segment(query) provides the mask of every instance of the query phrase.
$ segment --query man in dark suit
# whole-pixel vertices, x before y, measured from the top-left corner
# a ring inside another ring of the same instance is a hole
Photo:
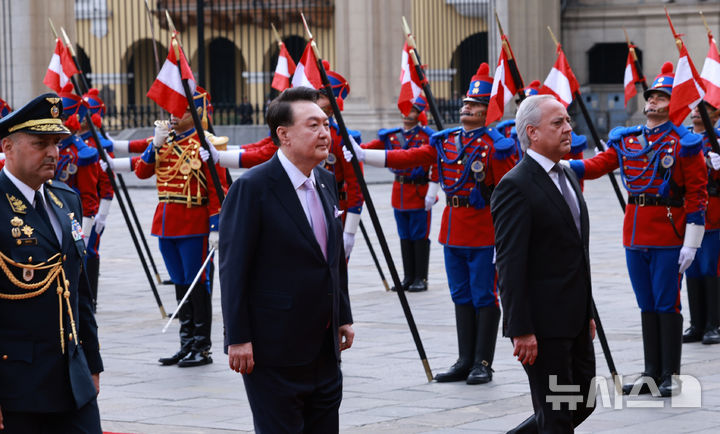
[[[225,335],[225,346],[231,370],[242,373],[248,398],[254,417],[255,431],[261,433],[330,433],[339,431],[338,411],[342,395],[342,375],[340,369],[340,351],[350,347],[354,336],[347,285],[347,271],[343,246],[342,225],[334,176],[317,165],[328,157],[330,138],[327,117],[315,103],[318,93],[314,89],[299,87],[286,90],[269,105],[266,118],[274,141],[279,144],[279,150],[271,160],[253,168],[232,184],[220,215],[219,267]]]
[[[492,195],[491,208],[494,221],[497,253],[496,260],[501,298],[504,314],[504,334],[512,339],[514,347],[513,355],[518,357],[528,375],[535,414],[511,432],[567,433],[573,431],[595,408],[586,406],[589,387],[595,372],[593,344],[595,326],[592,314],[590,266],[588,249],[589,227],[587,210],[578,181],[572,171],[557,163],[571,148],[571,130],[570,119],[564,106],[551,96],[530,96],[521,103],[516,118],[518,135],[526,155],[520,163],[503,177]],[[553,409],[553,401],[561,402],[560,409]]]
[[[0,433],[101,433],[100,418],[96,398],[99,388],[99,373],[103,370],[87,277],[84,270],[85,246],[80,222],[83,217],[79,195],[62,182],[52,180],[58,159],[58,141],[70,133],[60,119],[62,108],[61,100],[56,94],[43,94],[0,121],[0,139],[7,163],[0,174],[0,220],[5,227],[0,232],[0,261],[3,265],[0,275]]]

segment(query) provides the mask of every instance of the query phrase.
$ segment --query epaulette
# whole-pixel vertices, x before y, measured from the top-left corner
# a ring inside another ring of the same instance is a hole
[[[378,136],[379,140],[384,141],[386,140],[389,135],[397,134],[398,133],[402,131],[402,128],[398,127],[399,128],[388,128],[380,129],[378,132]]]
[[[584,135],[576,135],[572,138],[576,138],[571,144],[571,153],[578,153],[584,151],[587,147],[587,137]]]
[[[505,154],[510,150],[514,150],[514,140],[507,138],[503,135],[495,128],[487,128],[486,133],[492,140],[496,152],[496,156],[500,158],[506,158]]]
[[[702,135],[693,133],[684,128],[672,124],[672,129],[679,135],[681,148],[679,154],[682,157],[694,155],[702,151]]]
[[[113,152],[113,142],[101,136],[99,138],[102,145],[106,152]]]
[[[443,141],[449,137],[449,135],[450,135],[463,129],[461,128],[463,127],[456,127],[452,128],[449,128],[435,133],[430,136],[431,141],[439,141],[437,140]]]
[[[508,119],[497,124],[495,128],[499,131],[502,133],[500,134],[506,135],[505,129],[509,127],[514,127],[515,125],[515,120],[513,119]]]
[[[422,126],[421,128],[423,132],[429,136],[427,137],[433,136],[431,135],[435,134],[435,130],[427,126]]]
[[[643,126],[638,124],[637,126],[627,127],[616,127],[612,129],[609,133],[608,137],[609,141],[616,141],[620,140],[624,137],[630,135],[634,135],[636,136],[642,132]]]
[[[60,190],[64,190],[71,193],[76,194],[75,190],[74,190],[65,183],[61,181],[59,181],[55,179],[51,179],[45,182],[45,186],[54,189]]]
[[[81,138],[76,135],[73,135],[73,142],[77,148],[78,162],[78,166],[86,166],[95,163],[98,159],[99,155],[97,149],[87,145]]]
[[[361,135],[360,131],[348,129],[348,135],[353,137],[358,144],[362,142]]]
[[[207,131],[204,131],[206,137],[212,144],[217,150],[227,150],[227,144],[229,141],[229,137],[225,136],[216,136],[211,133]]]

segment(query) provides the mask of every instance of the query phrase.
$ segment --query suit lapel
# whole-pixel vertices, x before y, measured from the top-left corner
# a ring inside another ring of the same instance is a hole
[[[309,222],[300,202],[297,194],[293,187],[291,182],[278,158],[276,154],[271,160],[273,177],[274,184],[271,189],[278,199],[282,207],[288,214],[290,218],[298,228],[303,237],[310,243],[313,249],[320,257],[324,259],[322,252],[313,232]]]
[[[575,228],[575,222],[568,205],[565,200],[560,191],[548,174],[537,161],[536,161],[532,157],[528,158],[523,158],[522,162],[527,162],[532,169],[534,176],[535,183],[546,196],[555,206],[571,228]],[[572,232],[577,233],[576,229]]]
[[[587,208],[580,185],[573,170],[562,167],[573,189],[578,200],[578,204],[580,209],[580,220],[583,244],[588,246],[589,236],[589,217]]]
[[[20,228],[28,227],[32,229],[32,235],[24,235],[30,238],[40,236],[49,241],[54,247],[60,247],[57,238],[52,228],[47,225],[37,212],[32,203],[28,203],[25,197],[2,171],[0,171],[0,186],[5,193],[4,198],[0,198],[0,200],[7,200],[16,216],[21,218],[25,224]]]

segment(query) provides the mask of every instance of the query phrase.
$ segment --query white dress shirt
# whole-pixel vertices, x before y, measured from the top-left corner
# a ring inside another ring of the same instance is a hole
[[[558,174],[552,170],[556,163],[532,149],[528,148],[525,155],[529,156],[539,164],[549,176],[562,195],[562,190],[560,186]],[[573,199],[574,204],[579,213],[579,202],[574,190],[566,175],[565,181]]]
[[[284,154],[281,149],[278,149],[277,153],[280,163],[287,174],[298,197],[309,224],[312,228],[312,221],[306,195],[307,194],[305,190],[301,188],[308,178],[311,179],[314,189],[314,193],[318,199],[318,202],[322,204],[317,187],[314,170],[310,177],[305,176]],[[326,225],[326,232],[327,230],[327,223]]]

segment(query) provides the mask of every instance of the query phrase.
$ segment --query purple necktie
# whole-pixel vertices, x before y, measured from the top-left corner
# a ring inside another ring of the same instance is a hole
[[[326,224],[322,205],[313,185],[312,181],[309,177],[303,184],[306,194],[306,201],[310,215],[311,225],[317,241],[326,259],[327,257],[327,243]]]

